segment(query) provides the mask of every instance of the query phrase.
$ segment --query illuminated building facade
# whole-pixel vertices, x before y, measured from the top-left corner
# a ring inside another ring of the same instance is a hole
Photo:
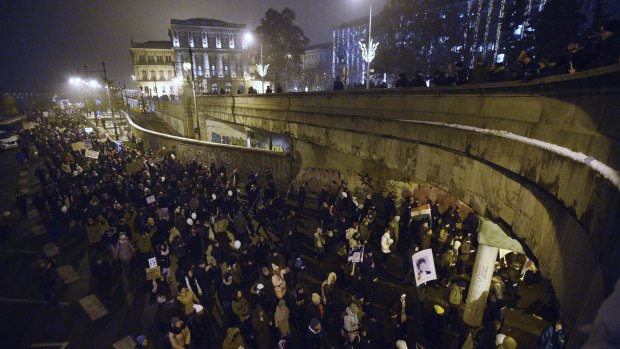
[[[333,77],[342,75],[345,85],[363,84],[366,73],[366,64],[362,57],[362,53],[359,47],[359,42],[362,41],[366,42],[368,37],[368,17],[364,17],[334,28],[332,33],[333,45],[332,61]]]
[[[156,95],[160,96],[174,94],[178,94],[177,87],[173,82],[175,75],[174,71],[175,67],[173,63],[174,59],[174,52],[170,41],[149,41],[141,43],[137,43],[132,41],[130,50],[133,68],[133,78],[138,89],[142,88],[143,91],[150,91],[152,97]]]
[[[251,85],[249,70],[249,53],[244,38],[247,32],[245,24],[235,24],[213,19],[201,18],[194,18],[185,20],[171,19],[169,31],[177,74],[183,72],[183,62],[191,62],[198,94],[219,93],[222,89],[227,93],[234,93],[238,90],[243,91]],[[190,59],[190,48],[194,57]]]

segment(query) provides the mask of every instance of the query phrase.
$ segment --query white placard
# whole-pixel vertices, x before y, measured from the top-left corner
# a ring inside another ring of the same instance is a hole
[[[98,159],[99,155],[99,151],[95,151],[90,149],[86,149],[85,156],[86,158],[97,159]]]
[[[438,279],[437,278],[433,257],[432,249],[426,249],[416,253],[412,256],[413,266],[415,274],[416,286],[427,283],[427,282]]]
[[[93,132],[93,128],[91,127],[87,127],[85,128],[84,129],[85,133],[89,133]]]
[[[154,258],[150,258],[148,259],[149,267],[149,268],[153,268],[157,266],[157,261],[156,257],[152,257]]]
[[[147,204],[151,204],[155,202],[156,200],[154,195],[152,195],[146,198],[146,200]]]

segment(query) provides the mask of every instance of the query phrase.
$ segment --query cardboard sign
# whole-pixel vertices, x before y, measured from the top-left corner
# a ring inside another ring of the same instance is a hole
[[[425,249],[414,254],[412,257],[416,283],[416,286],[427,283],[428,282],[437,279],[437,276],[434,264],[432,249]]]
[[[127,163],[126,168],[127,173],[132,174],[138,172],[140,172],[142,169],[142,164],[140,161],[136,161],[136,162]]]
[[[150,281],[152,280],[159,279],[161,276],[161,271],[159,266],[155,266],[155,267],[148,268],[145,270],[146,274],[146,280]]]
[[[42,113],[43,118],[44,117],[48,117],[49,116],[49,112],[45,111]]]
[[[87,149],[85,153],[85,157],[88,158],[94,159],[98,159],[99,155],[99,153],[98,151],[94,151],[90,149]]]
[[[86,149],[85,144],[84,142],[74,142],[76,143],[72,143],[71,147],[73,151],[78,151]]]
[[[85,127],[84,129],[85,133],[89,133],[93,132],[93,128],[91,127]]]
[[[150,258],[148,259],[149,267],[149,268],[153,268],[157,266],[157,261],[156,257],[152,257],[154,258]]]
[[[152,195],[146,198],[147,205],[148,203],[149,205],[155,202],[156,200],[154,195]]]

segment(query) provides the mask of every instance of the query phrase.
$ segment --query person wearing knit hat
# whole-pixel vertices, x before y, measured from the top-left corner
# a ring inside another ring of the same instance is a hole
[[[304,348],[324,348],[325,346],[324,332],[323,332],[321,324],[318,318],[312,318],[304,336]]]
[[[307,320],[308,319],[316,318],[320,321],[324,319],[325,313],[324,305],[321,302],[321,296],[317,293],[312,293],[311,298],[311,303],[307,304],[305,311]]]
[[[153,348],[153,347],[150,341],[147,337],[143,335],[138,335],[140,336],[136,337],[136,348],[139,349],[147,349]]]

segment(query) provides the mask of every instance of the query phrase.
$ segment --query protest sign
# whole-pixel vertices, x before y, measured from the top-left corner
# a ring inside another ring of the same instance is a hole
[[[138,172],[142,170],[142,163],[138,161],[135,162],[127,163],[126,168],[127,173],[132,174]]]
[[[85,146],[85,149],[92,149],[92,143],[90,139],[85,139],[84,142]]]
[[[155,202],[156,200],[154,195],[152,195],[146,198],[147,205],[148,203],[149,205]]]
[[[87,149],[85,153],[85,157],[88,158],[94,159],[98,159],[99,155],[99,153],[98,151],[94,151],[90,149]]]
[[[432,249],[425,249],[414,254],[412,257],[413,264],[416,283],[416,286],[427,283],[428,282],[437,279],[437,276],[434,263]]]
[[[152,257],[154,258],[150,258],[148,259],[149,267],[149,268],[153,268],[157,266],[157,261],[156,257]]]
[[[71,148],[72,146],[72,150],[77,151],[83,150],[87,148],[85,148],[85,143],[83,142],[74,142],[76,143],[72,143]]]
[[[154,266],[156,267],[147,268],[146,271],[146,280],[150,281],[152,280],[159,279],[161,276],[161,270],[159,266]]]

